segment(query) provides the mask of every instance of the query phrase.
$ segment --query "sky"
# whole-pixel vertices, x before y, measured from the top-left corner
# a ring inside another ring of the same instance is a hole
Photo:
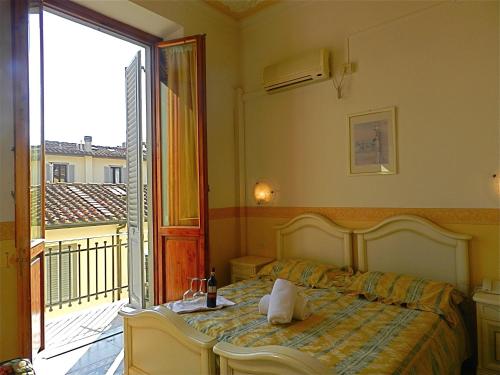
[[[144,61],[144,49],[126,41],[44,11],[43,27],[44,39],[44,98],[45,120],[45,140],[81,143],[86,135],[92,136],[94,145],[112,146],[120,145],[126,140],[125,97],[125,69],[140,49]]]

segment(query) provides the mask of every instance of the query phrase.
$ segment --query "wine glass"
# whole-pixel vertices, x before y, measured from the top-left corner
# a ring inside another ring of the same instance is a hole
[[[207,294],[204,292],[203,291],[203,286],[207,279],[205,278],[197,278],[198,282],[199,280],[198,290],[193,294],[193,298],[203,297]]]
[[[200,279],[196,277],[193,278],[188,276],[188,280],[190,280],[190,287],[183,295],[183,301],[193,300],[195,292],[194,283],[197,279],[198,280]]]

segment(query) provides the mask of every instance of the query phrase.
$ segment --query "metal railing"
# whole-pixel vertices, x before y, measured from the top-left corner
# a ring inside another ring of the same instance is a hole
[[[121,299],[123,294],[128,292],[127,241],[127,233],[116,234],[50,242],[46,243],[44,255],[45,259],[45,305],[51,312],[56,305],[61,309],[65,303],[69,308],[74,303],[90,302],[91,298],[98,300],[100,296],[107,297],[110,293],[112,302]]]

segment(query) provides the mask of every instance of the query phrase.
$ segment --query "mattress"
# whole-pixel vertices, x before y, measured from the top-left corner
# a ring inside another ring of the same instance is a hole
[[[220,294],[233,301],[236,305],[215,311],[193,313],[181,315],[189,325],[202,332],[219,340],[246,347],[255,347],[267,345],[279,345],[297,349],[316,358],[340,374],[439,374],[460,373],[461,364],[467,353],[465,329],[462,323],[453,328],[437,314],[369,301],[359,297],[342,295],[334,289],[322,289],[300,288],[311,303],[312,316],[304,321],[296,321],[283,325],[272,325],[267,322],[267,317],[258,313],[258,303],[261,297],[271,291],[273,282],[257,279],[250,279],[219,289]]]

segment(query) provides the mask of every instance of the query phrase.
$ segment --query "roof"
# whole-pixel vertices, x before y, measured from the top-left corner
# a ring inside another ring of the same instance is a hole
[[[126,202],[127,192],[127,184],[72,183],[46,183],[45,208],[45,219],[47,229],[53,229],[65,227],[73,227],[93,225],[121,224],[126,223],[127,215],[127,206]],[[144,205],[145,215],[147,218],[147,188],[145,184],[144,189]]]
[[[103,146],[91,145],[91,151],[85,151],[83,144],[72,143],[68,142],[50,141],[46,140],[45,143],[45,150],[46,154],[54,154],[78,156],[89,156],[105,158],[115,158],[126,159],[126,147],[118,146]]]

